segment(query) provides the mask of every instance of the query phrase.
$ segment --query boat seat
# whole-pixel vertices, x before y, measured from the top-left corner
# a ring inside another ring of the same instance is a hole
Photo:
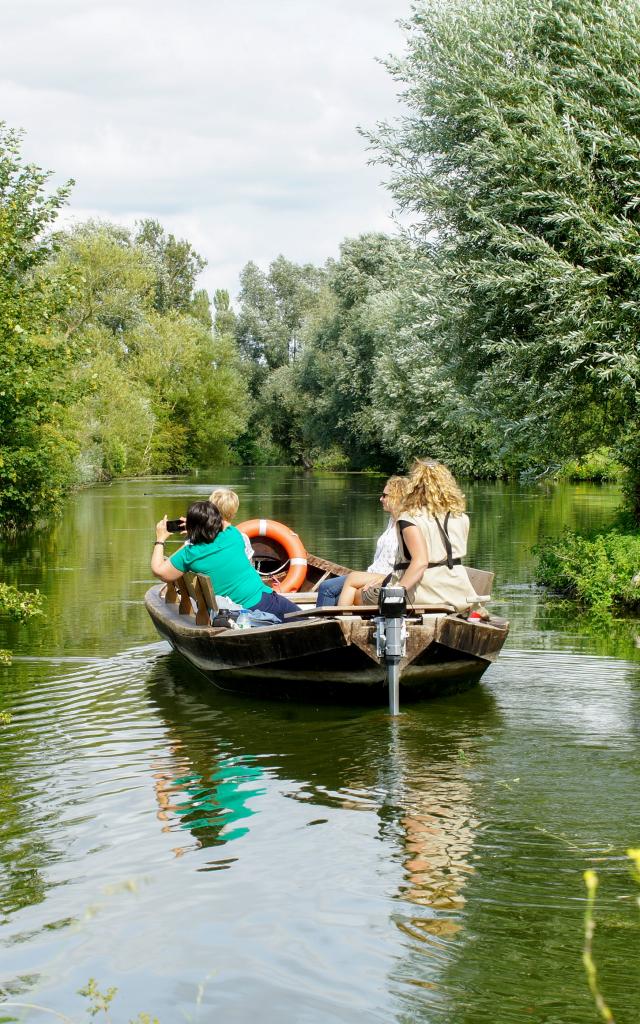
[[[482,600],[489,600],[491,595],[494,578],[495,573],[488,571],[479,569],[465,565],[466,572],[473,590],[479,595],[486,595],[478,599]]]
[[[283,594],[287,599],[297,604],[315,604],[317,599],[317,594],[311,591],[307,591],[305,592],[294,592]]]
[[[210,577],[205,574],[188,572],[182,576],[190,597],[196,602],[196,625],[210,625],[212,616],[218,613],[219,609]]]
[[[179,577],[177,580],[167,582],[165,590],[165,602],[169,604],[174,604],[179,602],[179,608],[178,610],[180,615],[192,615],[193,611],[190,594],[183,577]]]

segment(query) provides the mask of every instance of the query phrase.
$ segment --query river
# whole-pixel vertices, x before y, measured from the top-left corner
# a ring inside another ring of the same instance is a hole
[[[531,545],[551,532],[608,524],[620,497],[615,487],[473,484],[466,487],[472,518],[470,564],[496,570],[495,610],[513,623],[506,648],[478,686],[463,695],[407,706],[396,722],[383,709],[270,703],[218,693],[158,640],[142,606],[155,523],[165,512],[175,517],[219,483],[235,486],[241,498],[240,518],[265,516],[293,524],[310,550],[353,566],[366,566],[383,523],[378,503],[383,477],[343,474],[310,475],[284,469],[237,468],[202,471],[193,477],[123,481],[85,491],[69,500],[63,519],[46,530],[2,545],[3,579],[42,589],[47,615],[22,627],[1,623],[0,646],[14,649],[13,665],[0,669],[0,710],[11,712],[11,724],[0,725],[0,1001],[36,1004],[83,1021],[89,1004],[77,991],[93,976],[102,990],[117,986],[110,1018],[117,1024],[145,1011],[167,1024],[179,1021],[297,1024],[396,1022],[585,1024],[598,1020],[581,963],[586,867],[598,870],[595,954],[603,992],[621,1024],[639,1021],[640,917],[624,851],[640,842],[638,795],[640,788],[640,650],[634,645],[639,623],[588,622],[533,587]],[[44,1011],[6,1007],[1,1020],[51,1021]]]

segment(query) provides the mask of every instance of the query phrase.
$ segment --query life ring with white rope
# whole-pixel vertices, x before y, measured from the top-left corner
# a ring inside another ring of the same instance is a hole
[[[288,526],[280,522],[266,519],[253,519],[238,524],[237,529],[251,539],[258,537],[270,538],[280,544],[287,554],[289,565],[288,571],[279,588],[279,593],[289,593],[299,590],[300,586],[305,580],[307,572],[307,553],[298,535]]]

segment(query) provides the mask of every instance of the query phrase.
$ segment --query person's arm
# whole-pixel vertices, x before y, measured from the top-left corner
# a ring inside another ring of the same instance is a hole
[[[246,555],[248,559],[253,566],[254,550],[250,538],[243,533],[242,536]]]
[[[403,540],[410,557],[410,563],[397,585],[410,589],[419,582],[428,566],[429,558],[425,539],[419,527],[412,523],[400,526]]]
[[[164,545],[166,541],[171,535],[166,528],[167,516],[165,515],[161,521],[156,524],[156,542],[154,545],[151,560],[151,569],[154,575],[165,582],[173,581],[177,579],[182,575],[182,571],[174,567],[168,558],[165,557]]]

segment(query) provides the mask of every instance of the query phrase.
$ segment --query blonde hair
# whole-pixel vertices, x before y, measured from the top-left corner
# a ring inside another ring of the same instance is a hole
[[[224,520],[231,521],[237,513],[239,505],[239,498],[235,491],[228,488],[217,488],[210,494],[209,501],[217,507],[221,515]]]
[[[444,514],[448,512],[458,516],[465,512],[466,505],[465,496],[448,468],[435,460],[419,459],[414,462],[409,475],[409,486],[402,503],[402,509],[410,513],[426,512],[430,515]]]
[[[392,514],[395,519],[395,512],[402,507],[404,499],[408,489],[409,481],[407,477],[401,476],[392,476],[387,481],[384,488],[388,496],[389,504]]]

